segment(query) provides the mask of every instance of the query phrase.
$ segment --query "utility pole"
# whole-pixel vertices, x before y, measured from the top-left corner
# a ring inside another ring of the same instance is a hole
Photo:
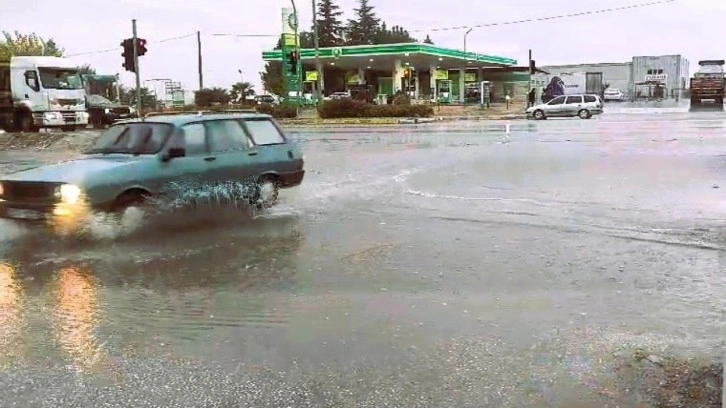
[[[532,82],[534,71],[533,73],[532,66],[532,51],[533,50],[529,49],[528,54],[528,62],[529,82],[527,98],[527,108],[531,107],[530,106],[530,102],[529,97],[533,89]]]
[[[198,56],[198,70],[199,90],[203,89],[203,72],[202,57],[202,53],[201,36],[200,31],[197,31]]]
[[[298,58],[299,59],[295,62],[297,65],[296,69],[297,81],[297,116],[299,116],[299,111],[301,106],[302,92],[301,70],[302,66],[301,61],[300,45],[299,32],[299,20],[295,2],[295,0],[291,0],[291,4],[293,9],[294,23],[295,48]]]
[[[320,60],[319,49],[319,33],[317,15],[317,11],[316,0],[312,0],[313,24],[313,36],[315,52],[315,60],[317,75],[316,97],[316,101],[318,104],[322,102],[324,83],[324,69],[322,65]]]
[[[138,60],[137,38],[137,30],[136,19],[132,19],[133,51],[133,57],[135,69],[136,89],[136,105],[137,113],[143,121],[142,111],[141,94],[141,89],[140,72]]]

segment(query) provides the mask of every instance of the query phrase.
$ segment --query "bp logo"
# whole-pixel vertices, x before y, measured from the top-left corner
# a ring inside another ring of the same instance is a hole
[[[335,58],[339,58],[342,54],[342,48],[338,47],[332,49],[332,56]]]
[[[296,14],[293,13],[288,16],[287,21],[288,24],[291,28],[296,29],[298,25],[298,22]]]

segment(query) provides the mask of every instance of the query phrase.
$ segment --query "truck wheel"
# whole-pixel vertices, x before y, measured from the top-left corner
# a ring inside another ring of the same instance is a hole
[[[26,111],[16,113],[14,122],[16,131],[25,133],[32,132],[38,132],[39,129],[35,126],[33,120],[32,113],[27,111]]]

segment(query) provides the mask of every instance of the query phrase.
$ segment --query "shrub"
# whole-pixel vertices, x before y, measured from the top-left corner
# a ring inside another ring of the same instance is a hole
[[[256,109],[258,113],[267,114],[279,119],[284,118],[293,118],[297,117],[297,110],[295,106],[285,105],[272,105],[265,104],[261,105],[258,105]]]
[[[350,99],[342,99],[338,100],[325,101],[319,108],[319,117],[324,118],[360,118],[364,117],[368,118],[377,117],[428,117],[433,115],[433,107],[425,105],[408,105],[404,104],[398,105],[376,105],[368,104],[364,102]]]

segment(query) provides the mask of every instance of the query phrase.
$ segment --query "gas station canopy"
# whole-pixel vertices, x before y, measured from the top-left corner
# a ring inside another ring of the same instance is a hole
[[[345,69],[359,69],[391,71],[398,59],[401,65],[428,70],[432,65],[439,69],[454,69],[488,67],[503,67],[516,65],[516,60],[508,58],[444,48],[424,43],[402,43],[397,44],[349,46],[319,48],[319,55],[322,63]],[[283,57],[281,49],[271,51],[263,51],[262,56],[264,61],[282,61]],[[315,59],[315,49],[300,49],[300,59],[304,62],[313,63]]]

